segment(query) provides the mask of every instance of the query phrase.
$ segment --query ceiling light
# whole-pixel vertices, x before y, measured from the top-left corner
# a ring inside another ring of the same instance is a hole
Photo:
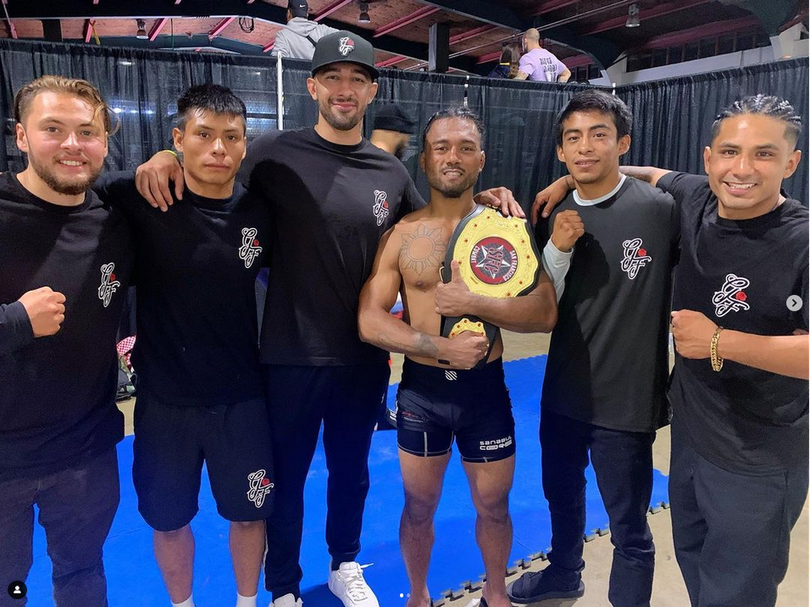
[[[142,19],[136,19],[138,30],[137,28],[136,39],[146,40],[148,39],[148,35],[145,29],[145,21]]]
[[[631,28],[640,27],[639,9],[637,4],[631,4],[628,9],[628,17],[625,24],[626,27]]]
[[[362,1],[359,2],[360,12],[358,19],[358,23],[365,24],[372,23],[368,11],[368,2]]]

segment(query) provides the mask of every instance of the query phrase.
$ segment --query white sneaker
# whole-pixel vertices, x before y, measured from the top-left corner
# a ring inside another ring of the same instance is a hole
[[[302,599],[295,599],[293,593],[288,593],[270,603],[269,607],[302,607]]]
[[[345,607],[380,607],[376,597],[364,579],[361,566],[356,562],[345,562],[340,564],[338,571],[330,571],[328,585],[331,592],[342,601]]]

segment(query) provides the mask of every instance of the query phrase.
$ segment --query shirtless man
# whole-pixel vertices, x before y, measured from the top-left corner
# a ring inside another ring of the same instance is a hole
[[[536,288],[524,297],[501,299],[472,294],[459,275],[459,262],[452,261],[452,281],[441,285],[438,270],[455,227],[474,207],[473,188],[486,161],[482,150],[484,127],[476,115],[464,107],[441,111],[431,118],[424,131],[421,164],[430,185],[429,205],[406,216],[384,235],[370,276],[360,295],[359,329],[362,340],[406,356],[398,397],[398,446],[406,499],[400,525],[400,543],[411,587],[407,607],[425,607],[431,604],[426,579],[434,535],[433,517],[440,498],[444,473],[456,438],[477,514],[476,535],[488,575],[481,604],[493,607],[509,607],[503,578],[513,537],[507,502],[514,471],[514,423],[501,360],[503,345],[499,335],[483,369],[471,369],[489,351],[486,337],[465,332],[453,339],[440,337],[440,316],[474,315],[505,329],[522,332],[551,331],[556,321],[556,300],[553,286],[543,273]],[[407,323],[388,314],[401,289]]]

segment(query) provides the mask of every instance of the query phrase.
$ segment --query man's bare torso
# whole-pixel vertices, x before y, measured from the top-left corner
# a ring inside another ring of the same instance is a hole
[[[432,335],[439,335],[441,327],[441,315],[435,311],[436,288],[440,281],[440,268],[444,262],[449,241],[459,221],[433,216],[429,206],[405,216],[395,227],[392,237],[399,246],[398,266],[402,281],[400,289],[404,310],[404,320],[417,331]],[[501,356],[503,349],[501,338],[499,334],[496,343],[491,352],[488,360],[492,361]],[[437,359],[409,356],[413,360],[421,364],[440,367],[450,367],[438,363]]]

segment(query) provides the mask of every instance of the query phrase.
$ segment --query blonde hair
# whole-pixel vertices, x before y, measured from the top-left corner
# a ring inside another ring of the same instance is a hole
[[[82,79],[69,78],[57,75],[45,75],[30,82],[19,89],[15,96],[13,106],[13,115],[16,122],[22,123],[37,95],[42,92],[64,93],[76,96],[87,102],[94,109],[94,120],[100,116],[106,132],[110,135],[117,131],[120,125],[120,121],[104,100],[97,88],[87,81]],[[113,127],[113,115],[116,119]]]

